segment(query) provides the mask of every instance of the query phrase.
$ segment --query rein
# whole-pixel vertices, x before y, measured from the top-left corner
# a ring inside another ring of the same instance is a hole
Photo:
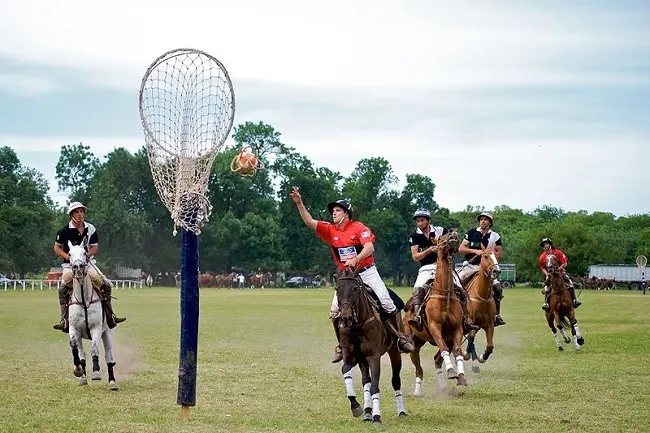
[[[89,306],[96,302],[100,302],[100,296],[94,297],[95,291],[91,284],[91,294],[89,302],[87,304],[85,298],[84,281],[87,275],[86,272],[86,268],[89,264],[86,264],[81,277],[74,276],[74,280],[80,288],[81,298],[81,302],[77,301],[71,301],[68,305],[82,305],[84,312],[85,326],[88,338],[91,338],[88,319],[88,310]],[[73,291],[73,297],[76,298]]]
[[[357,308],[361,297],[370,296],[366,293],[362,293],[365,289],[365,285],[359,276],[341,276],[336,280],[346,280],[355,282],[355,290],[353,290],[354,294],[350,301],[340,302],[339,305],[339,310],[345,305],[349,306],[352,311],[352,317],[353,319],[352,324],[348,329],[355,329],[362,328],[367,324],[375,320],[380,324],[382,323],[378,311],[371,306],[369,300],[366,300],[367,306],[371,313],[367,319],[361,323],[359,323],[359,318]],[[385,337],[387,333],[385,327],[382,327]]]

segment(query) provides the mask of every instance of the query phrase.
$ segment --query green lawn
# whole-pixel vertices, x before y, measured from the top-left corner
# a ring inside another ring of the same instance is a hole
[[[119,392],[109,392],[102,352],[103,380],[80,388],[74,378],[67,336],[50,328],[59,319],[56,291],[0,291],[0,432],[80,432],[326,432],[368,431],[374,428],[351,416],[339,366],[329,363],[335,339],[327,316],[332,290],[202,290],[201,301],[197,403],[188,422],[182,422],[176,401],[179,331],[179,301],[177,289],[116,291],[115,310],[129,319],[113,332]],[[413,398],[414,371],[408,356],[404,354],[403,389],[409,418],[397,419],[387,358],[381,384],[383,429],[398,432],[466,431],[489,432],[633,432],[650,431],[650,375],[648,365],[650,350],[650,297],[636,292],[583,292],[578,317],[586,342],[580,354],[567,344],[565,352],[558,352],[539,305],[543,302],[538,289],[509,289],[503,303],[503,316],[508,325],[497,328],[494,354],[476,375],[466,362],[469,386],[461,397],[438,397],[432,359],[435,349],[429,345],[423,350],[425,374],[423,397]],[[357,368],[354,374],[360,401],[363,396]],[[483,334],[478,334],[478,352],[486,346]],[[406,299],[411,289],[396,290]]]

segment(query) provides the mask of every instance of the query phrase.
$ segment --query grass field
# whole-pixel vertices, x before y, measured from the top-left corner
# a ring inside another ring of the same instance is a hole
[[[59,319],[56,291],[0,292],[0,431],[5,432],[264,432],[352,432],[373,430],[373,426],[351,417],[339,365],[329,363],[335,339],[327,316],[332,290],[202,290],[201,298],[197,403],[188,422],[182,422],[176,401],[179,331],[178,290],[172,289],[117,291],[116,311],[129,319],[114,331],[117,382],[121,390],[110,393],[101,352],[103,380],[81,388],[73,376],[67,336],[50,328]],[[429,345],[423,351],[425,372],[423,397],[413,398],[414,371],[408,355],[404,355],[403,388],[409,418],[397,419],[387,358],[381,382],[383,430],[408,433],[446,431],[515,432],[637,432],[650,430],[650,375],[648,366],[650,350],[650,297],[636,292],[583,292],[578,318],[586,342],[580,354],[567,344],[565,352],[558,352],[540,309],[542,299],[538,289],[509,289],[503,303],[503,315],[508,325],[497,328],[494,354],[477,375],[467,366],[469,386],[461,397],[438,397],[432,359],[435,349]],[[357,368],[354,375],[360,400],[363,396]],[[482,333],[477,339],[479,352],[486,346]],[[410,288],[396,290],[407,300]]]

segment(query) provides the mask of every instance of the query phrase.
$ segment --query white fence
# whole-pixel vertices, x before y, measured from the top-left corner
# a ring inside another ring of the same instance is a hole
[[[4,291],[11,290],[58,290],[61,283],[58,281],[30,280],[13,280],[9,281],[0,282],[0,290],[3,289]],[[111,280],[115,289],[133,289],[145,287],[144,280]]]

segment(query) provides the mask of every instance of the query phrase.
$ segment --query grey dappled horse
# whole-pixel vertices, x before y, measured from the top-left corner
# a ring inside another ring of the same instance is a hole
[[[112,354],[112,348],[111,331],[107,325],[99,295],[93,288],[91,279],[87,272],[87,267],[93,265],[88,262],[86,251],[88,238],[84,238],[81,245],[76,246],[69,242],[69,253],[73,276],[73,291],[69,307],[69,343],[72,350],[74,368],[74,375],[79,378],[79,385],[87,385],[86,372],[86,358],[82,342],[83,338],[92,340],[91,351],[93,368],[91,376],[92,380],[101,380],[99,361],[99,343],[101,338],[103,343],[108,374],[109,386],[111,390],[118,390],[114,374],[115,363]]]

